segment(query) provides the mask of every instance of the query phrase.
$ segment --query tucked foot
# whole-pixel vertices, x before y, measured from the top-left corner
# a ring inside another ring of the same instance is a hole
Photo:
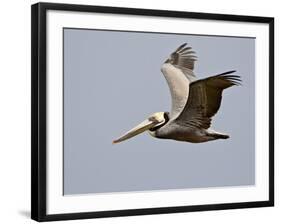
[[[214,138],[215,139],[228,139],[230,136],[229,135],[217,132],[208,132],[208,134],[207,135]]]

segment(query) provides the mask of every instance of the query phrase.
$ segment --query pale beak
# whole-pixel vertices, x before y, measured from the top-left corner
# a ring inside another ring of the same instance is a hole
[[[113,141],[113,143],[118,143],[133,137],[143,132],[152,128],[158,124],[160,123],[158,121],[154,119],[149,118],[147,119],[129,131],[124,134],[124,135]]]

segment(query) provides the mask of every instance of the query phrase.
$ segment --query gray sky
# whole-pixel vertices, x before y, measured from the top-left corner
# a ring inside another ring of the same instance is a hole
[[[64,194],[71,194],[159,190],[187,188],[250,185],[255,184],[255,125],[254,103],[255,49],[255,40],[248,38],[219,37],[188,35],[162,34],[65,29],[64,34]],[[124,133],[153,113],[160,111],[169,111],[171,102],[169,90],[163,75],[160,70],[161,65],[171,52],[185,41],[197,52],[198,60],[194,68],[198,79],[203,78],[230,70],[237,70],[237,74],[241,75],[243,82],[242,87],[233,87],[224,91],[221,108],[213,120],[212,129],[230,134],[230,139],[197,144],[152,138],[147,132],[119,144],[112,145],[112,140]]]

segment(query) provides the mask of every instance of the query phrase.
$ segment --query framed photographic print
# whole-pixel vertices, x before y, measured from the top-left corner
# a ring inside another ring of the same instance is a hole
[[[273,206],[274,201],[274,18],[262,17],[110,7],[45,3],[39,3],[32,6],[32,220],[44,221],[153,214]]]

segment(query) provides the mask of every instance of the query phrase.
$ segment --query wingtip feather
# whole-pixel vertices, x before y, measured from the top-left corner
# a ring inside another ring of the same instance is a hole
[[[176,52],[180,50],[186,46],[188,44],[186,42],[182,44],[176,49]]]

